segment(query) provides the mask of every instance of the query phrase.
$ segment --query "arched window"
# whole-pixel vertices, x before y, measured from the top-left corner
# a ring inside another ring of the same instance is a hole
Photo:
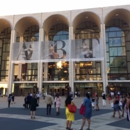
[[[107,67],[108,79],[111,80],[126,80],[130,79],[130,47],[129,34],[130,36],[129,27],[124,21],[120,20],[113,20],[106,28],[106,53]]]
[[[50,30],[49,33],[49,40],[53,41],[62,40],[67,40],[69,38],[68,27],[67,25],[63,24],[58,24],[54,25]]]
[[[86,39],[95,38],[99,38],[100,36],[100,32],[97,25],[94,23],[90,21],[85,21],[87,22],[84,22],[78,25],[77,29],[76,27],[75,35],[75,39]]]
[[[32,37],[34,37],[36,42],[37,41],[39,40],[39,27],[37,25],[33,25],[35,26],[32,26],[26,29],[24,33],[24,37],[23,35],[25,41],[29,42],[33,41],[32,40],[31,41]]]
[[[11,29],[9,28],[7,28],[3,30],[0,35],[0,81],[7,81],[8,77],[9,63],[9,59],[10,47],[10,43]]]

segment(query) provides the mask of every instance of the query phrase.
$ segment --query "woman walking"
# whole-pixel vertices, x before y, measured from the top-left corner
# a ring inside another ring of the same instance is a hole
[[[84,97],[83,106],[84,104],[86,111],[85,109],[85,114],[83,116],[82,125],[80,129],[81,130],[83,130],[83,128],[86,122],[87,119],[88,123],[88,127],[87,130],[90,130],[90,126],[92,114],[92,107],[90,97],[90,96],[87,92],[85,99]]]
[[[30,108],[31,120],[32,118],[35,119],[35,115],[36,107],[38,106],[37,101],[36,95],[34,93],[30,103]]]
[[[113,116],[114,118],[117,110],[119,117],[120,118],[121,118],[120,111],[119,100],[118,96],[116,96],[113,102],[114,106],[114,110],[112,118]]]
[[[66,113],[66,129],[69,130],[74,130],[71,128],[72,122],[73,120],[74,122],[74,113],[71,113],[68,108],[68,105],[73,104],[74,104],[73,101],[72,94],[68,96],[67,97],[65,101]]]
[[[97,94],[95,100],[96,107],[96,111],[99,111],[99,98]]]
[[[60,115],[60,111],[61,99],[59,96],[59,94],[57,93],[55,98],[56,110],[56,115]]]

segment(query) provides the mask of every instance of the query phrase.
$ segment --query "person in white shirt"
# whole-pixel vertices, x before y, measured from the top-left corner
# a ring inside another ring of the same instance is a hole
[[[39,91],[36,95],[37,99],[37,102],[39,106],[40,95]]]

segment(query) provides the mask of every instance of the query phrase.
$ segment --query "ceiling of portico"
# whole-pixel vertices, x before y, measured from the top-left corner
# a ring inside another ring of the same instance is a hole
[[[101,22],[100,18],[94,13],[90,12],[85,12],[78,14],[75,18],[73,22],[74,31],[75,33],[75,31],[79,24],[80,24],[86,21],[86,22],[89,21],[90,21],[94,23],[98,26],[98,27],[100,31],[100,26]]]
[[[12,26],[10,24],[7,20],[3,19],[0,19],[0,34],[1,32],[2,31],[7,28]]]
[[[66,25],[69,25],[67,18],[64,17],[64,16],[57,14],[55,15],[53,15],[47,18],[43,24],[43,27],[46,34],[48,34],[48,33],[51,28],[52,27],[57,24],[58,24],[62,23]]]
[[[39,26],[38,22],[35,18],[29,17],[25,17],[21,19],[16,23],[15,28],[15,29],[19,36],[22,36],[23,35],[25,30],[29,27],[35,25]]]
[[[117,9],[112,11],[106,16],[105,21],[106,26],[107,26],[111,23],[109,22],[116,19],[120,19],[126,22],[129,26],[130,28],[130,11],[129,11],[125,9]]]

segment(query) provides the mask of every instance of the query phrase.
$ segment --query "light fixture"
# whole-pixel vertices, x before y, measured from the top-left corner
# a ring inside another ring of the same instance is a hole
[[[57,63],[57,68],[61,68],[62,64],[62,62],[60,61],[58,62]]]
[[[116,18],[119,14],[115,14]]]

